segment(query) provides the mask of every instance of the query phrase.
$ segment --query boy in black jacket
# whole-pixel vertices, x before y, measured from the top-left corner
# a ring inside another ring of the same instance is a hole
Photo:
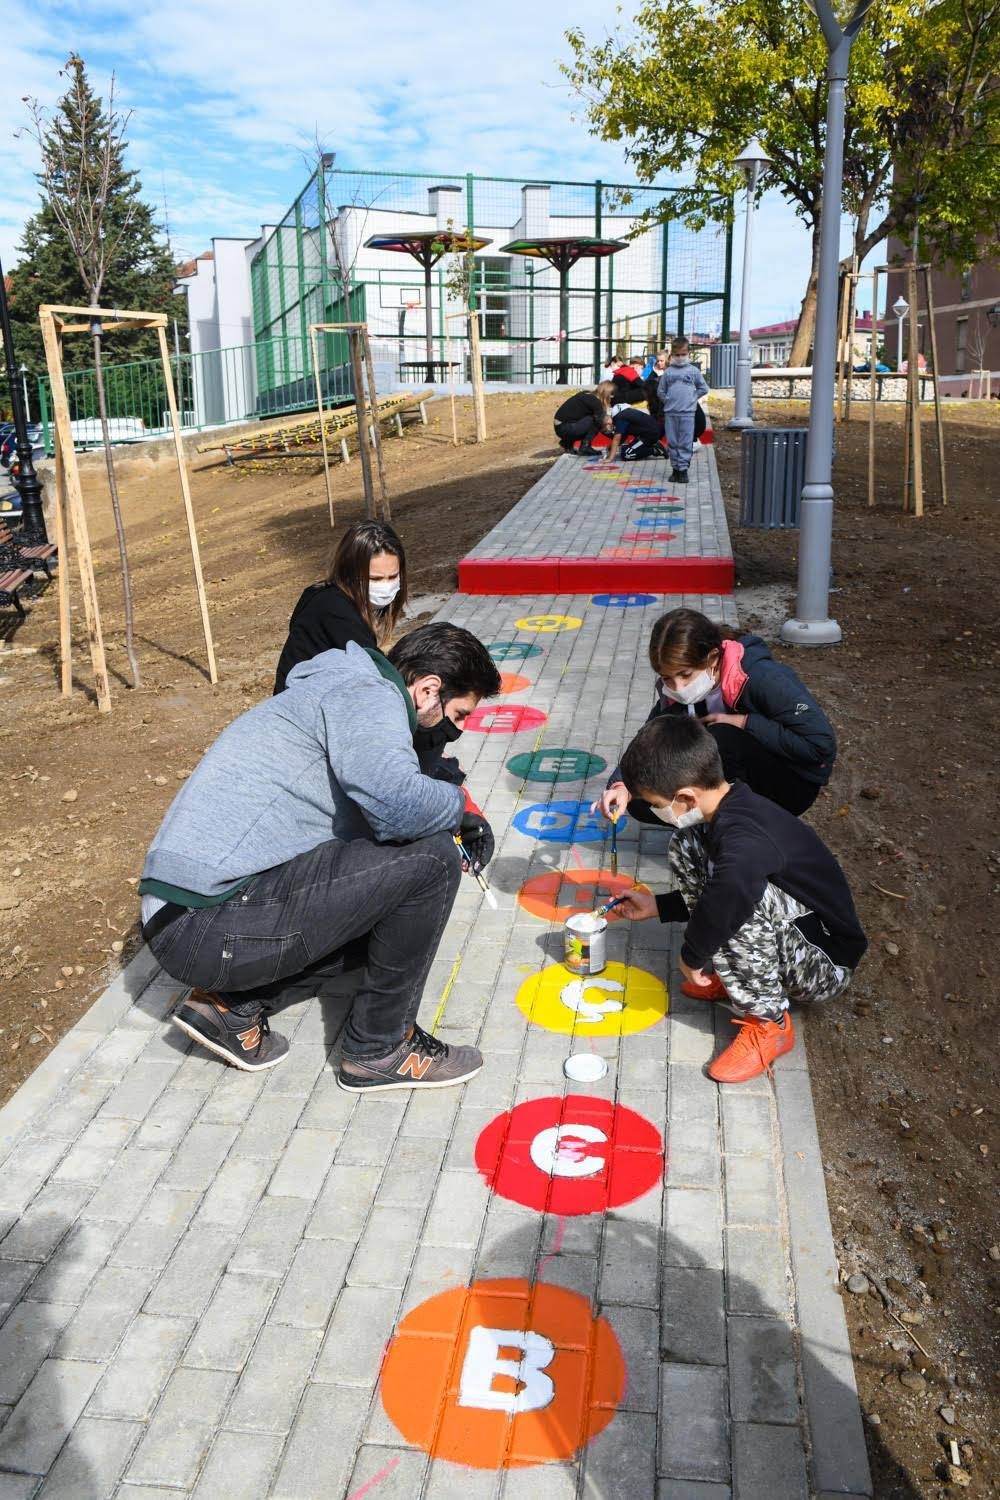
[[[687,921],[680,961],[686,994],[706,999],[727,999],[736,1013],[737,1037],[709,1066],[709,1076],[719,1082],[738,1083],[756,1077],[795,1045],[788,1001],[822,1002],[842,994],[867,947],[843,870],[812,828],[772,802],[724,778],[718,746],[697,718],[665,716],[647,722],[626,750],[620,766],[628,792],[642,797],[659,820],[681,831],[672,838],[667,861],[674,889],[658,898],[642,888],[630,892],[614,914],[638,920]]]

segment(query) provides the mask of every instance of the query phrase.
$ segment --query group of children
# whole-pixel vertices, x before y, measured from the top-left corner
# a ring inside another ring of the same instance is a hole
[[[698,367],[691,361],[688,340],[682,337],[673,340],[669,353],[661,351],[641,372],[615,355],[608,360],[608,377],[592,390],[572,396],[557,409],[554,420],[556,438],[564,452],[599,458],[601,450],[592,445],[599,433],[611,438],[608,458],[614,462],[623,443],[629,443],[629,458],[640,460],[655,456],[670,456],[672,483],[687,483],[699,415],[704,429],[704,415],[698,403],[709,389]],[[636,404],[646,402],[645,412]]]
[[[143,932],[166,971],[197,988],[174,1014],[175,1023],[209,1049],[245,1070],[272,1067],[284,1057],[288,1044],[269,1031],[268,1016],[298,993],[314,994],[349,962],[365,965],[366,976],[352,1008],[338,1082],[353,1090],[461,1083],[482,1065],[477,1049],[451,1048],[422,1032],[415,1019],[422,988],[457,887],[451,834],[461,834],[464,855],[483,867],[494,852],[489,824],[464,790],[460,764],[444,753],[479,700],[499,691],[499,675],[481,643],[453,625],[428,625],[389,645],[407,600],[405,553],[399,536],[385,523],[364,520],[346,529],[324,579],[306,589],[293,610],[271,698],[228,726],[178,795],[152,845],[142,882]],[[675,609],[655,622],[648,651],[656,680],[653,708],[593,809],[671,829],[663,896],[637,884],[610,916],[687,923],[680,959],[686,995],[729,1003],[740,1031],[708,1070],[722,1084],[752,1079],[795,1044],[789,1002],[822,1001],[842,993],[867,946],[842,870],[811,827],[799,820],[831,777],[837,742],[827,716],[791,668],[774,660],[762,639],[718,625],[692,609]]]

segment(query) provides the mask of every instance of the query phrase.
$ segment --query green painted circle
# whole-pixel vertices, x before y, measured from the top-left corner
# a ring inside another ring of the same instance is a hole
[[[542,654],[542,647],[520,642],[499,641],[487,644],[487,649],[494,661],[521,661]]]
[[[507,769],[524,780],[533,782],[554,783],[564,781],[582,780],[606,770],[608,764],[602,757],[583,750],[555,747],[515,755],[507,763]]]

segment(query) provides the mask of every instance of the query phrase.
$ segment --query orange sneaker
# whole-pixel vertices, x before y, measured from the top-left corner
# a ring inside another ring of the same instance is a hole
[[[708,986],[703,987],[686,980],[680,986],[681,991],[684,995],[701,1000],[712,1001],[720,1001],[728,999],[728,994],[718,975],[713,972]]]
[[[733,1020],[740,1029],[734,1041],[709,1065],[708,1075],[719,1083],[736,1083],[748,1081],[764,1072],[771,1073],[771,1065],[776,1058],[791,1050],[796,1042],[790,1014],[786,1013],[780,1022],[763,1020],[753,1016],[744,1016]]]

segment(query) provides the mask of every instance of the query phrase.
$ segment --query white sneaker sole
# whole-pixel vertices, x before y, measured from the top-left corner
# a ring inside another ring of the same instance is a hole
[[[210,1051],[238,1070],[251,1072],[262,1071],[275,1067],[285,1060],[288,1054],[286,1053],[270,1061],[259,1063],[250,1063],[237,1058],[231,1051],[217,1044],[176,1014],[170,1018],[175,1025],[203,1047]]]

